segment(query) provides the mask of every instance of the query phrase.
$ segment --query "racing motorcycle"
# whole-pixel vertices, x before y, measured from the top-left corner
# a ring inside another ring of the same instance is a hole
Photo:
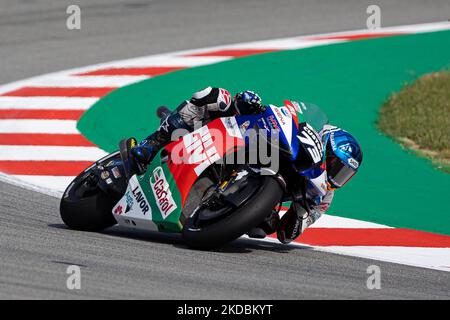
[[[179,138],[160,150],[149,165],[144,174],[135,174],[129,151],[137,143],[134,138],[122,140],[119,145],[119,150],[104,157],[87,168],[72,181],[64,192],[60,205],[60,213],[63,221],[69,228],[88,231],[99,231],[117,224],[128,227],[161,232],[180,233],[189,247],[201,249],[212,249],[225,244],[247,233],[273,214],[277,214],[282,202],[292,200],[303,201],[306,210],[311,199],[318,201],[326,194],[326,174],[323,162],[323,147],[317,133],[327,122],[326,116],[317,106],[285,100],[283,106],[268,105],[264,113],[256,115],[238,116],[219,118],[200,128]],[[263,144],[270,145],[272,152],[278,152],[278,168],[274,169],[261,161],[249,161],[250,145],[259,146]],[[240,151],[245,161],[236,161],[235,157]],[[161,124],[169,112],[160,112]]]

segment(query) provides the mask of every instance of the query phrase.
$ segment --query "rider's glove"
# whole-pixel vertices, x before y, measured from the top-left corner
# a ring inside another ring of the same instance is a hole
[[[245,102],[255,106],[260,106],[261,104],[261,99],[258,94],[252,91],[248,90],[247,90],[240,93],[242,96],[242,100]]]
[[[262,105],[262,101],[258,94],[250,90],[246,90],[235,95],[234,99],[234,103],[239,114],[245,115],[264,112],[266,108]]]

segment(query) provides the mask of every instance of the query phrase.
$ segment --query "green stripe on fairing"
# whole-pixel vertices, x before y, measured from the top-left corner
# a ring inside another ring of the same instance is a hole
[[[155,157],[144,175],[142,175],[137,178],[150,204],[152,212],[152,221],[158,226],[158,230],[164,232],[180,232],[182,227],[180,223],[181,209],[181,196],[177,188],[172,188],[176,183],[168,167],[165,163],[161,163],[160,152]],[[161,167],[163,171],[172,194],[172,198],[178,207],[165,219],[163,217],[156,203],[158,200],[153,193],[150,182],[153,172],[157,167]]]
[[[375,124],[380,106],[390,93],[400,90],[404,82],[409,82],[426,73],[439,70],[450,65],[450,31],[365,40],[306,49],[265,54],[233,60],[213,65],[184,70],[158,77],[114,91],[89,109],[80,121],[78,128],[87,138],[110,151],[116,149],[117,142],[122,138],[130,136],[142,138],[156,128],[158,121],[154,113],[155,107],[164,104],[174,107],[193,92],[208,85],[225,87],[233,92],[245,89],[258,91],[266,103],[282,104],[283,99],[297,99],[316,103],[324,109],[333,123],[352,132],[360,141],[364,151],[364,159],[361,170],[353,180],[336,194],[330,213],[337,215],[390,225],[442,233],[450,235],[450,176],[433,168],[430,161],[415,156],[378,131]],[[424,130],[431,124],[424,123]]]

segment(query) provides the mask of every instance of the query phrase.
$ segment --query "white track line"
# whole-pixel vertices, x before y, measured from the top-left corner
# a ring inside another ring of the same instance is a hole
[[[383,261],[400,264],[449,272],[450,270],[450,248],[431,248],[411,247],[367,246],[329,246],[325,247],[314,247],[314,250],[339,254]]]
[[[33,86],[54,87],[120,87],[132,84],[141,81],[151,78],[148,76],[69,76],[54,76],[44,77],[40,78],[33,82]]]
[[[105,156],[107,153],[96,147],[85,147],[51,146],[0,146],[0,160],[23,161],[91,161],[93,162]]]
[[[149,56],[126,60],[120,61],[120,63],[116,62],[104,63],[97,65],[77,69],[71,74],[76,74],[95,70],[99,70],[107,68],[133,68],[156,67],[194,67],[213,64],[229,60],[232,58],[226,57],[188,57],[170,54],[164,55]]]
[[[291,242],[289,246],[341,255],[350,256],[373,260],[373,263],[368,262],[368,267],[371,263],[376,265],[376,260],[415,267],[450,272],[450,248],[433,248],[411,247],[367,246],[313,246],[296,242]],[[241,237],[255,241],[264,241],[279,244],[278,240],[270,237],[260,240],[250,238],[245,235]]]
[[[36,191],[50,195],[55,197],[60,198],[67,187],[75,177],[71,176],[52,176],[30,175],[13,175],[13,183],[19,185],[22,183],[28,189]]]
[[[45,181],[46,177],[40,176],[36,176],[8,175],[0,172],[0,181],[28,190],[34,191],[54,197],[61,198],[62,195],[65,188],[63,185],[67,186],[71,181],[75,177],[59,177],[58,181],[49,181],[49,185],[45,185],[41,182]],[[56,185],[59,188],[55,188]]]
[[[298,49],[315,46],[331,44],[342,42],[345,40],[309,40],[297,37],[292,38],[280,39],[276,39],[272,40],[251,42],[242,44],[236,44],[227,46],[226,49],[270,49],[282,51],[283,50],[293,50]]]
[[[4,97],[0,96],[0,109],[43,109],[66,110],[85,110],[89,108],[96,102],[100,99],[96,98],[91,98],[69,97]]]
[[[26,119],[24,120],[0,120],[0,133],[37,133],[60,134],[77,134],[81,133],[76,129],[77,121],[73,120],[30,120]]]
[[[317,222],[313,224],[310,228],[349,228],[366,229],[364,228],[378,229],[393,228],[388,226],[380,224],[368,222],[363,221],[354,219],[335,216],[324,214]]]

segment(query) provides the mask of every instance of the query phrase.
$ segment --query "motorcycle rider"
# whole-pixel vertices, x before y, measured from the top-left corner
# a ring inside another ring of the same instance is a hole
[[[293,201],[289,209],[280,219],[278,213],[274,213],[258,226],[248,232],[249,237],[262,238],[276,231],[278,240],[285,244],[291,242],[328,210],[334,195],[334,190],[343,186],[356,172],[362,160],[362,153],[358,142],[348,132],[336,127],[326,125],[318,135],[321,139],[324,147],[323,161],[326,165],[328,184],[328,191],[319,202],[308,204],[309,200]],[[190,100],[186,100],[178,106],[176,110],[164,119],[159,128],[131,150],[131,154],[135,161],[137,173],[143,173],[158,151],[170,142],[172,133],[177,129],[184,129],[191,131],[217,118],[238,115],[246,115],[263,113],[266,109],[257,93],[247,90],[236,94],[232,101],[230,93],[226,89],[213,87],[208,87],[193,94]]]
[[[340,128],[326,124],[319,133],[324,147],[324,160],[328,184],[326,194],[321,198],[319,203],[307,204],[310,200],[306,199],[307,209],[301,202],[293,202],[288,210],[278,222],[277,215],[273,214],[270,220],[263,222],[263,231],[268,234],[272,233],[276,231],[278,240],[283,243],[286,244],[296,239],[308,227],[320,218],[329,208],[333,199],[335,190],[340,188],[350,180],[355,175],[358,170],[363,158],[361,147],[355,138],[348,132]]]
[[[176,129],[185,129],[191,132],[196,128],[204,125],[217,118],[238,115],[247,115],[264,112],[266,107],[261,104],[261,99],[257,93],[247,90],[236,94],[232,101],[230,93],[226,89],[213,87],[208,87],[193,94],[190,100],[187,100],[180,104],[175,111],[165,118],[158,129],[135,147],[131,149],[131,153],[135,160],[137,173],[141,173],[145,172],[147,166],[159,150],[166,145],[171,142],[172,134]]]

